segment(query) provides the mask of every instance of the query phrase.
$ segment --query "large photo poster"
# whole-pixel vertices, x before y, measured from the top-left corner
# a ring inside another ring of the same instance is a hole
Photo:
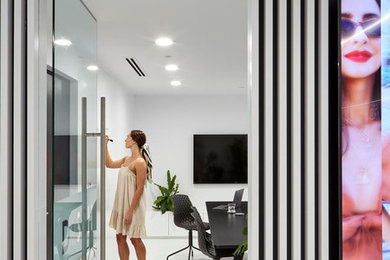
[[[340,18],[341,34],[341,105],[342,124],[341,135],[342,165],[342,240],[343,260],[374,260],[379,259],[390,260],[390,18],[390,0],[341,0],[341,14]]]
[[[386,232],[383,228],[383,216],[386,210],[385,204],[387,199],[384,191],[386,184],[386,175],[383,168],[386,164],[386,152],[390,154],[390,148],[387,148],[387,135],[382,129],[382,121],[386,120],[382,115],[382,54],[381,47],[386,45],[381,38],[381,19],[383,15],[383,3],[378,0],[341,0],[341,31],[341,84],[342,92],[341,103],[342,125],[341,133],[342,165],[342,238],[343,260],[368,260],[385,259],[386,247]]]

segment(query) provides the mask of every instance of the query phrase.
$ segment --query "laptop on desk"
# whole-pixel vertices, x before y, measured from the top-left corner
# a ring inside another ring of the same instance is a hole
[[[240,190],[235,191],[234,199],[233,200],[233,204],[234,202],[236,206],[234,207],[239,208],[240,208],[243,195],[244,191],[244,189],[240,189]],[[223,204],[215,207],[213,207],[213,210],[227,210],[227,204]]]

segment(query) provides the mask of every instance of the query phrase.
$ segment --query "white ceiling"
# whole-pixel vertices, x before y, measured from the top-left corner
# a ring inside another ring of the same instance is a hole
[[[100,68],[108,73],[130,89],[135,95],[142,95],[157,94],[161,95],[184,94],[246,94],[247,87],[247,0],[242,0],[84,0],[85,3],[98,20],[98,61]],[[134,57],[147,75],[146,78],[140,78],[125,60],[126,57]],[[160,36],[168,36],[173,39],[174,45],[164,48],[156,46],[153,41]],[[166,72],[164,66],[169,63],[176,63],[180,69],[175,72]],[[169,81],[176,79],[182,81],[182,86],[177,88],[170,87]]]

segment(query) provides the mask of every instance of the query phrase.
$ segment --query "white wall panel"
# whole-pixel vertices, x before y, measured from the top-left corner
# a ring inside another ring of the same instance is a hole
[[[292,206],[291,204],[292,212],[292,259],[297,260],[301,260],[301,188],[302,190],[301,181],[301,137],[301,88],[301,18],[301,0],[292,0],[292,52],[292,85],[290,86],[292,94],[292,152],[291,156],[292,164]]]
[[[27,225],[27,253],[28,259],[46,259],[47,234],[46,225],[46,196],[47,160],[46,156],[47,120],[47,85],[46,60],[47,52],[51,50],[50,39],[49,35],[51,26],[50,18],[48,16],[50,13],[50,6],[47,0],[33,0],[27,2],[27,23],[29,24],[27,34],[27,130]]]
[[[306,1],[305,26],[305,34],[306,38],[305,47],[306,51],[305,58],[305,77],[305,108],[304,106],[305,114],[305,154],[305,187],[306,214],[305,218],[306,222],[306,242],[305,247],[307,260],[315,259],[315,251],[316,247],[315,232],[315,181],[316,170],[315,165],[316,158],[315,135],[315,110],[315,90],[316,86],[315,75],[316,74],[315,67],[315,1]]]
[[[1,129],[0,134],[0,190],[0,223],[2,223],[0,227],[0,259],[10,260],[12,255],[12,181],[12,79],[13,75],[12,62],[12,0],[3,0],[0,2],[1,36],[1,43],[0,54],[1,58],[0,63],[0,81],[1,85],[0,90],[0,111],[1,115],[0,126]]]
[[[278,104],[278,127],[277,131],[278,137],[278,156],[277,160],[278,164],[278,190],[278,226],[279,224],[278,233],[279,231],[278,237],[279,259],[287,259],[287,249],[288,231],[287,218],[289,217],[287,211],[287,203],[289,203],[288,189],[287,184],[287,151],[288,147],[287,142],[288,137],[287,124],[288,110],[287,83],[288,85],[287,69],[288,56],[287,49],[287,27],[288,23],[287,18],[287,0],[279,0],[278,9],[278,56],[277,54],[278,62],[278,86],[274,85],[274,87],[278,87],[278,95],[277,100]]]
[[[319,252],[320,260],[324,260],[329,259],[329,238],[328,234],[329,226],[329,207],[328,194],[329,188],[328,184],[329,174],[329,166],[328,168],[329,161],[328,154],[329,152],[328,147],[329,137],[328,132],[329,126],[328,122],[329,114],[329,100],[328,95],[329,91],[328,70],[328,59],[329,55],[328,50],[329,47],[328,42],[328,21],[329,17],[328,8],[329,3],[328,0],[321,0],[319,8],[319,47],[319,98],[319,143],[319,189]]]
[[[274,202],[273,193],[273,139],[274,132],[273,125],[273,51],[274,46],[273,39],[273,1],[269,0],[265,2],[264,14],[265,12],[264,27],[264,43],[259,44],[263,44],[264,58],[264,95],[263,99],[264,105],[264,169],[264,212],[265,216],[264,227],[264,259],[273,259],[273,249],[274,245],[273,240],[274,233],[273,231],[274,221],[278,220],[273,217],[273,206]]]
[[[265,93],[264,97],[265,109],[264,136],[265,144],[264,148],[265,196],[265,240],[264,245],[265,259],[306,259],[311,260],[326,257],[328,208],[327,200],[328,188],[326,180],[327,176],[327,136],[328,132],[327,117],[327,94],[328,89],[327,74],[327,33],[327,1],[315,0],[266,0],[265,4],[264,77]],[[275,220],[279,225],[273,225]],[[324,19],[320,24],[320,17]]]
[[[26,204],[26,147],[26,86],[26,58],[25,54],[26,50],[26,42],[25,19],[26,3],[22,0],[14,0],[14,40],[13,44],[14,52],[13,66],[14,72],[13,82],[14,88],[13,97],[14,101],[13,112],[13,195],[13,241],[14,245],[13,256],[13,260],[21,260],[26,258],[26,212],[25,208]]]
[[[250,1],[248,8],[249,19],[248,20],[248,91],[249,123],[248,144],[249,142],[248,151],[249,160],[248,169],[248,201],[249,205],[248,212],[248,226],[250,227],[248,230],[248,248],[251,248],[248,252],[248,259],[261,259],[261,258],[258,245],[260,241],[259,236],[262,236],[258,233],[263,231],[263,222],[258,220],[264,217],[259,215],[264,213],[259,207],[260,194],[264,194],[263,186],[260,187],[259,180],[263,178],[264,170],[259,168],[259,159],[261,155],[259,153],[259,143],[263,144],[262,136],[259,136],[259,113],[263,113],[259,107],[259,103],[260,99],[259,95],[260,91],[259,87],[264,87],[259,85],[259,39],[259,1]]]

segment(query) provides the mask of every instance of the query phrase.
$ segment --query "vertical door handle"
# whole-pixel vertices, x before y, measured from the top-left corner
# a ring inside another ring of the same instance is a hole
[[[82,221],[83,225],[82,238],[82,259],[86,260],[86,251],[87,241],[86,237],[87,225],[87,158],[87,137],[100,137],[101,146],[100,149],[101,154],[100,159],[100,187],[98,187],[98,204],[100,208],[100,260],[105,260],[105,238],[106,234],[105,225],[105,160],[105,128],[106,130],[105,121],[106,114],[105,111],[105,97],[102,97],[100,102],[101,108],[100,133],[87,133],[87,116],[86,109],[87,105],[85,96],[82,99]]]

